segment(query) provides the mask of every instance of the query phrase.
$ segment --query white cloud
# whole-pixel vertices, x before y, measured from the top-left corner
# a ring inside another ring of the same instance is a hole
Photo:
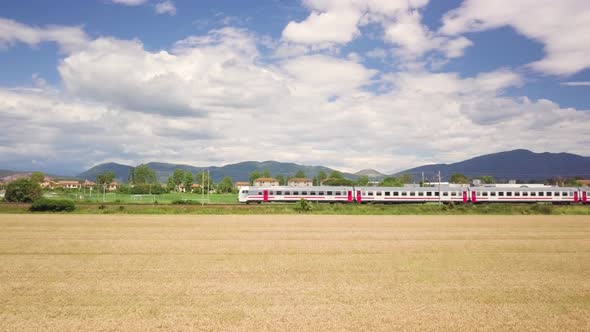
[[[578,82],[564,82],[560,83],[560,85],[565,86],[590,86],[590,81],[580,81]]]
[[[177,9],[173,1],[169,0],[168,0],[155,4],[155,9],[156,13],[161,14],[167,14],[172,16],[176,15]]]
[[[0,18],[0,48],[12,46],[17,43],[23,43],[32,46],[36,46],[43,42],[53,42],[57,43],[63,52],[71,52],[83,48],[89,39],[86,33],[79,27],[74,27],[54,25],[49,25],[42,28],[27,25],[8,19]]]
[[[137,6],[142,5],[148,1],[146,0],[108,0],[113,3],[118,4],[129,6]]]
[[[546,55],[543,59],[531,63],[530,67],[540,72],[558,75],[569,75],[590,67],[590,10],[587,0],[522,0],[518,1],[504,0],[491,1],[483,0],[466,0],[459,8],[446,14],[440,32],[450,35],[458,35],[468,32],[488,30],[504,26],[511,26],[519,33],[544,44]]]

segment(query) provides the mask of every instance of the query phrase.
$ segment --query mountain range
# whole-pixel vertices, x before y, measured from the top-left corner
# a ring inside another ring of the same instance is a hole
[[[488,154],[455,163],[425,165],[405,170],[391,175],[396,176],[406,173],[411,174],[417,181],[421,180],[423,172],[425,180],[436,181],[440,170],[442,181],[447,180],[454,173],[461,173],[473,178],[484,175],[489,175],[500,181],[512,179],[519,180],[542,180],[554,177],[570,177],[579,176],[590,179],[590,158],[568,153],[537,153],[526,150],[517,150]],[[312,166],[272,161],[259,162],[255,161],[247,161],[223,166],[202,167],[180,164],[175,164],[159,162],[152,162],[145,165],[155,170],[159,181],[164,183],[176,168],[194,173],[209,170],[212,178],[216,183],[226,176],[232,177],[233,181],[248,181],[250,172],[257,171],[262,172],[267,170],[273,175],[282,174],[286,176],[292,176],[301,169],[309,177],[313,177],[320,171],[330,174],[334,169],[322,166]],[[109,171],[115,172],[118,181],[126,183],[132,166],[110,162],[97,165],[75,176],[80,179],[95,180],[97,175]],[[389,176],[373,169],[366,169],[355,173],[342,173],[345,178],[354,179],[364,175],[375,180],[379,180]],[[0,170],[0,178],[18,173],[18,171]]]

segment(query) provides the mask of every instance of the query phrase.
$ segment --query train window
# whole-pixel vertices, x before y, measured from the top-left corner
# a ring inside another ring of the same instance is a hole
[[[514,196],[520,196],[520,192],[514,192]]]
[[[274,191],[269,191],[269,195],[274,195]]]
[[[391,192],[386,191],[385,193],[384,191],[384,195],[387,196],[391,196]]]
[[[529,196],[529,193],[528,192],[524,192],[523,191],[522,196]]]
[[[374,195],[373,192],[367,192],[368,197],[369,196],[373,196]]]
[[[426,196],[432,196],[432,192],[426,192]]]
[[[451,192],[451,196],[457,196],[457,193],[455,192]]]
[[[490,196],[496,196],[496,192],[490,192]]]
[[[538,195],[538,196],[542,196],[545,194],[543,192],[539,192]]]
[[[506,196],[512,196],[512,192],[506,192]]]
[[[258,195],[262,195],[262,192],[258,192]]]
[[[298,191],[294,191],[293,194],[294,195],[299,195],[299,192]]]
[[[546,196],[552,196],[552,192],[546,192]]]
[[[530,196],[536,196],[536,192],[530,192]]]
[[[332,196],[333,194],[333,192],[331,191],[327,191],[327,195]]]
[[[498,196],[504,196],[504,192],[498,192]]]
[[[488,196],[488,192],[482,192],[482,196],[487,197]]]
[[[380,192],[376,192],[376,196],[382,196],[382,192],[378,191]]]
[[[447,192],[443,192],[443,196],[449,196],[449,193]]]
[[[303,195],[307,195],[308,194],[307,191],[302,191],[301,194]]]
[[[316,192],[314,191],[312,191],[308,194],[311,195],[316,195]]]
[[[415,196],[415,192],[410,192],[409,195],[411,196]]]
[[[335,194],[336,196],[340,196],[341,194],[341,192],[340,191],[336,191]]]
[[[318,192],[318,195],[324,195],[324,193],[325,192],[322,191]]]
[[[276,195],[282,195],[282,191],[278,191],[277,190]]]
[[[393,196],[399,196],[399,192],[395,191],[394,193],[393,191]]]
[[[401,196],[407,196],[408,193],[406,192],[401,192]]]
[[[440,192],[434,192],[434,196],[440,196]]]
[[[248,193],[248,191],[246,190],[242,190],[243,195],[244,194]]]
[[[424,196],[424,192],[418,192],[418,196]]]
[[[566,192],[562,192],[562,196],[568,196],[568,193]]]
[[[289,191],[285,191],[284,195],[287,196],[285,195],[290,195],[290,192]]]

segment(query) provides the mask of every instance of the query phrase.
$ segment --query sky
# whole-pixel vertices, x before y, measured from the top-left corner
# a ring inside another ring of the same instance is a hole
[[[188,164],[198,166],[221,165],[250,160],[272,160],[326,166],[351,172],[371,168],[388,173],[424,164],[455,162],[483,154],[522,148],[538,152],[567,152],[590,156],[590,3],[586,0],[430,0],[258,0],[254,1],[224,0],[51,0],[0,1],[0,169],[39,170],[60,174],[74,174],[99,163],[112,161],[132,165],[153,161]]]

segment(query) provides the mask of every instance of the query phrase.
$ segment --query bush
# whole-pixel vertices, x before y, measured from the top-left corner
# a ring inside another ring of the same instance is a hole
[[[65,200],[47,199],[44,198],[36,200],[31,207],[31,211],[40,212],[42,211],[47,212],[47,211],[52,212],[71,212],[75,210],[75,205],[73,201],[69,200]]]
[[[296,211],[300,213],[304,213],[312,211],[313,207],[311,203],[302,198],[298,203],[297,202],[294,208],[295,210]]]
[[[6,189],[5,198],[6,202],[22,202],[29,203],[34,201],[42,197],[42,190],[39,184],[28,179],[18,179],[8,184]]]

